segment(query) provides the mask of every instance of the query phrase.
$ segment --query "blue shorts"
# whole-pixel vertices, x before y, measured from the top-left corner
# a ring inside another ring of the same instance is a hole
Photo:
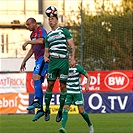
[[[45,63],[44,61],[44,57],[43,57],[41,58],[40,58],[35,61],[35,65],[34,69],[33,74],[37,74],[43,77],[44,76],[46,75],[48,68],[48,63]]]

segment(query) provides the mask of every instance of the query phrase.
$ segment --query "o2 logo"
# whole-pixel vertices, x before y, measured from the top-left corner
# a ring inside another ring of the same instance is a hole
[[[97,93],[93,93],[95,94],[91,94],[88,99],[88,103],[90,108],[95,111],[97,110],[101,110],[101,113],[105,113],[114,111],[119,110],[117,111],[122,111],[126,109],[127,102],[129,97],[125,95],[124,97],[118,96],[114,96],[110,95],[109,97],[109,94],[106,98],[104,95],[104,101],[101,95]]]

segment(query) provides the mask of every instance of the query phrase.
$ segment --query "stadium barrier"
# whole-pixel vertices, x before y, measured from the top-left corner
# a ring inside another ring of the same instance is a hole
[[[100,71],[88,72],[91,77],[91,82],[89,88],[89,92],[85,92],[86,79],[83,75],[81,78],[81,83],[83,90],[82,89],[85,102],[85,110],[89,113],[108,113],[129,112],[133,112],[133,71],[131,70],[126,71],[124,70],[118,71],[114,70],[116,71]],[[33,101],[34,95],[34,89],[32,77],[32,72],[27,72],[29,73],[0,73],[0,114],[13,114],[20,113],[24,114],[31,113],[36,113],[32,110],[28,112],[26,109],[31,103]],[[59,90],[60,92],[59,83],[57,79],[55,86],[54,87],[51,103],[51,110],[52,114],[57,113],[57,109],[59,105]],[[47,76],[42,85],[44,93],[45,93],[47,85]],[[74,114],[78,113],[76,106],[72,106],[70,113]],[[44,109],[45,107],[45,102],[44,104]]]

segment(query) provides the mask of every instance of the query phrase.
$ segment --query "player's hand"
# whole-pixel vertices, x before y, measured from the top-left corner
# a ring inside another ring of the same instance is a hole
[[[26,67],[26,62],[22,62],[20,69],[20,72],[27,70],[26,69],[25,65]]]
[[[44,56],[44,61],[46,62],[50,62],[50,59],[48,57]]]
[[[89,87],[87,85],[85,88],[86,92],[90,91],[89,90]]]
[[[25,50],[26,50],[26,46],[28,45],[28,42],[26,42],[22,45],[22,49]]]

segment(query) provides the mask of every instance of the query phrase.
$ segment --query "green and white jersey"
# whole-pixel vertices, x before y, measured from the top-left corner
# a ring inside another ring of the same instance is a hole
[[[80,74],[86,75],[84,74],[88,73],[84,70],[83,66],[82,68],[79,64],[76,64],[75,67],[71,68],[69,68],[69,74],[66,87],[67,89],[67,93],[76,94],[81,93],[82,89],[81,85],[80,84]]]
[[[65,28],[58,27],[55,31],[50,31],[47,35],[46,39],[45,40],[45,48],[49,48],[49,52],[51,56],[59,56],[63,58],[68,57],[68,45],[67,40],[71,39],[72,37],[72,36],[69,31]]]

